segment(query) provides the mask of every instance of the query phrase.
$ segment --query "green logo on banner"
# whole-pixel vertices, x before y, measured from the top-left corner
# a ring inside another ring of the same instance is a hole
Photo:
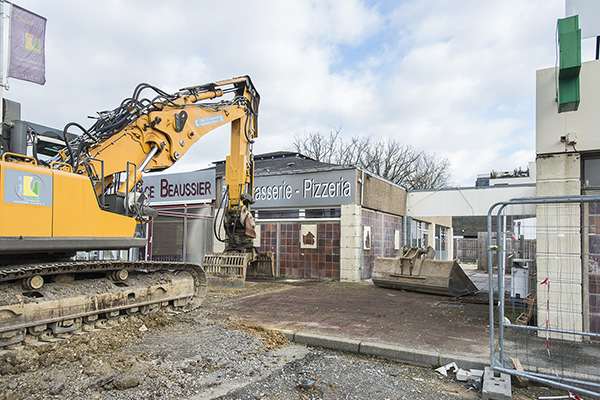
[[[42,40],[34,35],[29,33],[26,33],[25,38],[25,47],[28,51],[36,53],[41,53],[42,47]]]
[[[23,179],[24,186],[23,189],[23,197],[30,199],[39,199],[40,189],[40,180],[34,180],[34,177],[30,176],[24,176]]]

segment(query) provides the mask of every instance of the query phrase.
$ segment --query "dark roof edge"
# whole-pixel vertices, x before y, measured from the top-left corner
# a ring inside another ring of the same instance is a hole
[[[347,170],[356,169],[355,167],[349,166],[328,165],[321,167],[315,167],[303,169],[298,169],[282,171],[272,171],[266,172],[257,170],[254,175],[255,177],[262,176],[266,176],[289,175],[303,173],[321,172],[341,170]]]
[[[442,191],[461,190],[473,190],[494,189],[507,188],[530,187],[536,187],[536,183],[525,183],[521,184],[502,185],[480,186],[456,187],[448,187],[436,189],[426,189],[410,190],[409,193],[416,192]]]
[[[256,161],[271,160],[275,159],[296,158],[314,161],[315,162],[320,162],[308,156],[306,156],[298,152],[280,151],[276,151],[278,152],[274,152],[259,154],[254,154],[254,160]],[[225,163],[225,160],[221,160],[215,161],[212,163],[216,165]],[[323,163],[323,164],[334,165],[336,164]]]

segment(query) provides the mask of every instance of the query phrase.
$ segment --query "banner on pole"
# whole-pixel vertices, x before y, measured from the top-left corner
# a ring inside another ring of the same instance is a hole
[[[13,4],[13,9],[11,17],[10,32],[10,49],[8,77],[27,81],[43,85],[45,84],[45,43],[46,19],[20,7]]]

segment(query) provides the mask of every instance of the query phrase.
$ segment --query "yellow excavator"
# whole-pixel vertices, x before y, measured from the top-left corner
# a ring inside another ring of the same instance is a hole
[[[198,307],[206,295],[207,275],[200,264],[130,260],[76,260],[76,252],[96,250],[126,250],[147,245],[139,226],[158,213],[148,205],[140,184],[143,173],[164,170],[180,160],[186,151],[205,134],[221,125],[231,123],[231,152],[226,161],[226,206],[221,210],[227,244],[225,253],[211,254],[210,273],[220,278],[260,274],[273,275],[273,255],[258,253],[252,242],[255,226],[250,210],[253,176],[252,144],[258,135],[257,124],[259,95],[248,76],[185,88],[172,95],[148,84],[138,84],[131,98],[126,99],[115,109],[98,113],[95,123],[88,129],[76,123],[70,123],[57,135],[43,135],[29,123],[4,116],[0,146],[0,348],[29,340],[47,340],[76,331],[89,330],[116,324],[131,314],[153,312],[161,308],[187,310]]]

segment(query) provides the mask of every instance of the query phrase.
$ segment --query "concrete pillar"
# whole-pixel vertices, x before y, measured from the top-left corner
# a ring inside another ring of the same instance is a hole
[[[453,229],[451,228],[446,227],[447,247],[448,251],[447,252],[448,255],[447,260],[454,260],[455,258],[454,254]]]
[[[340,281],[348,281],[355,282],[361,280],[362,248],[362,211],[360,206],[355,204],[341,205],[340,238]]]
[[[538,326],[545,327],[547,313],[546,308],[549,304],[548,318],[550,326],[555,329],[579,331],[583,331],[582,292],[581,235],[580,204],[568,204],[546,205],[537,205],[537,296]],[[580,162],[579,155],[574,153],[543,156],[537,158],[537,196],[567,196],[580,194]],[[580,340],[579,336],[556,334],[550,335],[562,339]],[[540,285],[547,277],[551,286]]]

